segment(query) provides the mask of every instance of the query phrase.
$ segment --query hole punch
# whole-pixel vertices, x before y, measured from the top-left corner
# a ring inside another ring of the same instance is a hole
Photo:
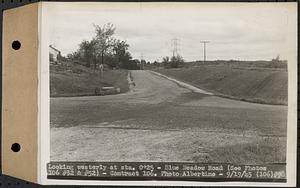
[[[12,44],[12,48],[15,50],[19,50],[21,47],[21,43],[20,42],[16,40],[17,41],[13,41]]]
[[[13,145],[12,143],[11,150],[14,152],[19,152],[21,148],[20,144],[16,143],[14,143]]]

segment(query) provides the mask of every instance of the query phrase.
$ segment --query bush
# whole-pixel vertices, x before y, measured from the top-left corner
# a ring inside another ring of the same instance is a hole
[[[165,68],[178,68],[183,67],[184,59],[179,54],[176,56],[171,57],[171,60],[168,56],[164,57],[162,62]]]

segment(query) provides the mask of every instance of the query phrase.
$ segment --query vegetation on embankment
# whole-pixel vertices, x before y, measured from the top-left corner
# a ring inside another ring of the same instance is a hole
[[[107,87],[107,86],[119,88],[121,93],[127,92],[129,89],[127,78],[128,74],[128,70],[116,70],[104,69],[102,77],[99,70],[94,70],[81,65],[72,64],[68,63],[63,63],[60,65],[50,65],[50,97],[76,96],[82,96],[95,95],[95,88]]]
[[[288,74],[286,69],[264,69],[251,67],[246,68],[225,66],[219,65],[215,66],[209,65],[201,65],[192,67],[175,69],[155,69],[155,71],[190,84],[196,87],[210,91],[217,95],[246,101],[267,104],[282,104],[286,105],[288,100]]]

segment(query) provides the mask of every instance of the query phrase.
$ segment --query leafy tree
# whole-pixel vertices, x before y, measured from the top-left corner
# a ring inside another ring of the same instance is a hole
[[[158,61],[155,60],[153,63],[154,66],[159,66],[160,65]]]
[[[163,58],[162,62],[165,68],[177,68],[181,67],[184,62],[184,59],[179,55],[175,56],[173,56],[170,58],[167,56]]]
[[[126,63],[127,65],[126,64],[127,68],[128,69],[132,70],[136,70],[140,69],[140,68],[139,64],[140,66],[140,61],[136,59],[132,60],[128,60],[130,61]]]
[[[270,60],[274,63],[279,63],[280,61],[280,56],[278,55],[275,57],[277,58]]]
[[[89,41],[83,40],[79,46],[79,52],[81,56],[81,60],[82,59],[86,62],[85,66],[87,67],[91,67],[91,64],[94,63],[94,67],[96,67],[96,53],[95,49],[96,45],[96,41],[94,40]]]
[[[69,61],[79,60],[80,58],[80,54],[77,50],[76,52],[71,53],[67,55],[67,59],[71,60]]]
[[[108,53],[110,48],[114,46],[113,45],[115,42],[115,38],[114,40],[113,36],[115,32],[115,28],[113,24],[109,23],[108,23],[103,26],[102,27],[98,25],[94,25],[96,34],[96,36],[94,39],[96,42],[96,52],[97,57],[101,56],[101,64],[104,64],[104,56]],[[96,69],[96,66],[95,67]]]
[[[115,40],[115,42],[113,48],[118,64],[118,67],[124,68],[128,68],[126,67],[126,63],[128,63],[131,58],[131,56],[129,52],[127,52],[128,48],[129,48],[129,44],[128,44],[124,41],[119,40]]]
[[[100,26],[94,24],[95,30],[95,35],[93,39],[89,41],[85,40],[81,42],[77,51],[70,54],[68,54],[68,59],[74,62],[79,62],[87,67],[92,67],[92,64],[94,69],[97,69],[99,63],[103,64],[107,64],[110,68],[116,68],[114,67],[128,69],[135,67],[135,61],[130,61],[132,58],[130,53],[128,52],[129,44],[125,41],[115,38],[114,34],[116,29],[113,24],[109,23]],[[133,62],[133,66],[129,65]]]
[[[166,68],[168,68],[170,63],[170,59],[167,55],[166,57],[163,57],[162,62],[163,66]]]
[[[171,61],[170,59],[171,67],[172,68],[178,68],[182,66],[184,62],[184,59],[179,54],[176,56],[172,56]]]
[[[129,64],[133,61],[131,61],[132,57],[131,55],[128,51],[124,54],[123,58],[124,58],[121,64],[121,68],[128,69],[135,69],[134,67],[136,66],[134,65]]]
[[[163,57],[162,63],[166,64],[169,63],[170,59],[167,55],[166,57]]]

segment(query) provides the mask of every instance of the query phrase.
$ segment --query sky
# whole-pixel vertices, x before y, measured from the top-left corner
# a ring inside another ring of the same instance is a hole
[[[207,60],[228,60],[232,59],[241,60],[270,60],[278,55],[283,59],[287,57],[289,46],[289,32],[294,26],[290,15],[295,14],[291,4],[255,3],[244,4],[238,3],[165,3],[161,2],[153,3],[86,3],[61,3],[63,2],[51,3],[48,2],[43,4],[43,11],[47,11],[47,22],[49,30],[49,43],[61,51],[63,55],[76,51],[79,45],[82,40],[91,40],[95,34],[93,24],[102,25],[108,23],[112,23],[116,28],[115,36],[119,39],[124,40],[130,45],[129,50],[133,57],[140,60],[141,56],[147,61],[161,61],[164,56],[172,56],[173,45],[172,39],[178,38],[178,53],[187,61],[203,60],[203,45],[199,42],[203,40],[209,41],[206,47],[207,55]]]

